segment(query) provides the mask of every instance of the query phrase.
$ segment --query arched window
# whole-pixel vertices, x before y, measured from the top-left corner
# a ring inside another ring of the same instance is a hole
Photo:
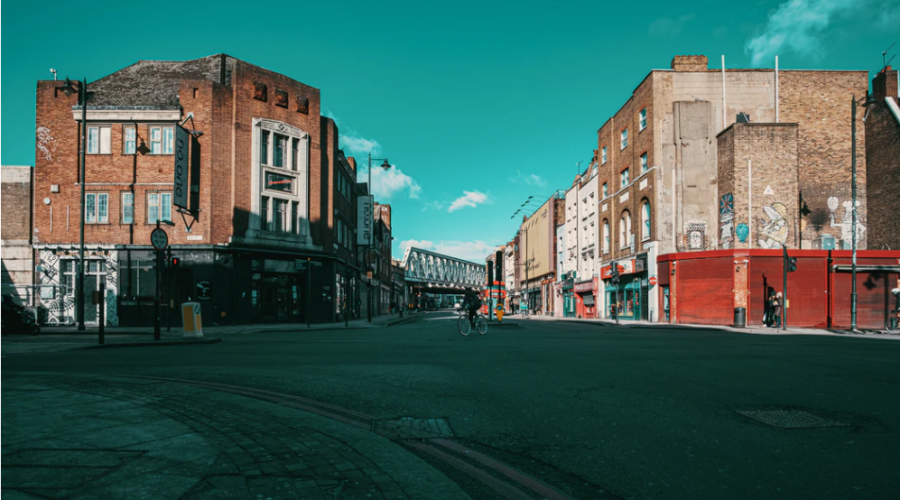
[[[643,200],[641,207],[642,237],[642,241],[646,241],[651,239],[650,214],[650,204],[648,200]]]
[[[603,220],[603,248],[602,250],[604,254],[610,253],[610,225],[608,220]]]
[[[630,214],[627,210],[622,213],[620,221],[620,235],[619,240],[620,248],[625,248],[630,247],[632,235],[631,218]]]

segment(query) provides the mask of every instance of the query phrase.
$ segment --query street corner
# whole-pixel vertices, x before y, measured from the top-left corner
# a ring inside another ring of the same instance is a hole
[[[46,498],[178,498],[190,499],[263,498],[468,498],[452,481],[403,447],[378,434],[309,412],[303,405],[286,406],[283,401],[245,390],[243,395],[202,384],[194,385],[165,380],[74,376],[64,380],[51,374],[4,376],[3,383],[3,483],[4,495]]]

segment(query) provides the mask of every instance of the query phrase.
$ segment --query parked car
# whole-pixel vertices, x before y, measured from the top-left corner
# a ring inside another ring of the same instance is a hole
[[[2,303],[2,321],[0,321],[0,328],[4,334],[30,334],[35,335],[40,333],[40,327],[37,323],[34,315],[31,310],[14,302],[11,295],[8,294],[3,296]]]

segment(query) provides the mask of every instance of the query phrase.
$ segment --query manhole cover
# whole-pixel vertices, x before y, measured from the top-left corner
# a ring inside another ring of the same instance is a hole
[[[790,429],[797,428],[840,427],[845,427],[850,425],[826,419],[805,411],[788,409],[777,409],[775,410],[754,410],[736,411],[740,414],[771,426]]]
[[[453,437],[454,434],[447,420],[443,418],[433,419],[429,419],[410,417],[403,417],[398,419],[374,421],[373,428],[374,432],[396,438],[420,438]]]

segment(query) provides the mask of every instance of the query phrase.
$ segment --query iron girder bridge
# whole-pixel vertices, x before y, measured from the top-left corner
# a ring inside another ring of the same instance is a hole
[[[485,284],[486,276],[486,270],[485,265],[471,262],[430,251],[417,248],[409,247],[405,252],[401,264],[404,270],[405,280],[408,285],[431,287],[442,289],[460,289],[470,287],[480,287]]]

